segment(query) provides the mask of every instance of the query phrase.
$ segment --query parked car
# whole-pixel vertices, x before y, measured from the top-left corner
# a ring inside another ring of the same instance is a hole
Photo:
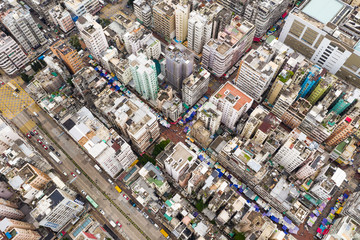
[[[48,150],[48,147],[45,145],[43,145],[43,148],[46,150]]]
[[[99,212],[103,215],[105,215],[105,212],[101,209],[99,209]]]
[[[63,172],[64,176],[68,176],[69,175],[65,172]]]
[[[59,157],[62,156],[57,152],[54,153]]]
[[[81,193],[85,196],[88,194],[83,190],[81,190]]]
[[[38,132],[35,130],[33,130],[33,133],[37,135],[38,135]]]
[[[31,136],[35,136],[36,135],[32,132],[30,132]]]
[[[73,172],[71,172],[71,175],[74,177],[76,177],[76,174]]]
[[[29,133],[27,134],[26,135],[30,140],[31,136]]]
[[[119,221],[117,221],[116,223],[121,229],[122,225],[122,223],[121,225]]]
[[[55,149],[51,146],[48,147],[53,151],[55,151]]]
[[[80,175],[82,173],[77,169],[75,170],[78,175]]]
[[[42,141],[39,139],[37,139],[37,142],[41,144],[42,144]]]

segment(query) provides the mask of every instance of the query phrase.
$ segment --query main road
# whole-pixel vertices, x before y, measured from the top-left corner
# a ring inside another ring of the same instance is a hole
[[[72,182],[73,186],[80,191],[82,190],[92,197],[99,206],[98,209],[102,209],[105,213],[104,216],[108,221],[113,220],[114,222],[119,221],[122,225],[121,229],[116,226],[114,230],[120,232],[125,239],[137,239],[141,240],[146,239],[165,239],[158,229],[157,229],[134,208],[115,189],[107,180],[107,174],[98,172],[94,167],[94,162],[88,156],[64,131],[47,113],[42,110],[35,103],[33,105],[24,110],[11,120],[24,134],[29,131],[35,129],[44,137],[44,141],[48,142],[52,146],[61,154],[60,159],[63,164],[56,164],[53,160],[52,162],[55,169],[61,176],[64,181]],[[37,138],[35,136],[30,139],[40,152],[50,161],[52,160],[48,153],[51,149],[45,150],[40,143],[36,142]],[[78,175],[74,169],[78,169],[83,173]],[[76,177],[71,176],[71,172],[76,173]],[[38,117],[33,114],[37,112]],[[65,171],[67,176],[63,175]]]

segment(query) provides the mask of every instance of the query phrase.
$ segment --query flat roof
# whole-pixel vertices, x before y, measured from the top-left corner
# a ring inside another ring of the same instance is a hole
[[[311,0],[302,10],[302,12],[319,21],[325,24],[326,24],[332,20],[340,11],[344,6],[344,3],[343,3],[338,0]]]
[[[235,102],[235,104],[233,106],[234,109],[238,111],[247,103],[250,103],[254,100],[238,88],[236,86],[229,82],[227,82],[222,88],[217,91],[214,95],[216,97],[224,99],[231,95],[233,95],[231,97]]]

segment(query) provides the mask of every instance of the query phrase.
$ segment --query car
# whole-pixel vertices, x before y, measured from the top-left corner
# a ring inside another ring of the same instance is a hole
[[[76,177],[76,174],[73,172],[71,172],[71,175],[74,177]]]
[[[155,222],[154,226],[158,229],[159,227]]]
[[[153,224],[154,226],[155,222],[150,218],[149,219],[148,218],[149,222]]]
[[[6,84],[2,81],[0,81],[0,84],[2,85]]]
[[[39,139],[43,140],[43,137],[39,135]]]
[[[80,175],[82,173],[77,169],[75,170],[78,175]]]
[[[136,205],[130,198],[129,203],[134,207],[136,207]]]
[[[46,150],[48,150],[48,147],[45,145],[43,145],[43,148]]]
[[[105,215],[105,212],[101,209],[99,209],[99,212],[103,215]]]
[[[114,185],[114,183],[111,179],[107,179],[107,180],[110,184]]]
[[[29,133],[25,135],[28,136],[26,137],[31,138],[31,135]]]
[[[30,132],[31,136],[35,136],[36,135],[32,132]]]
[[[39,139],[37,139],[37,142],[41,144],[42,144],[42,141]]]
[[[62,156],[57,152],[54,153],[59,157]]]
[[[130,200],[129,199],[128,195],[127,197],[126,194],[123,194],[123,196],[126,200]]]
[[[122,223],[121,225],[119,221],[117,221],[116,223],[121,229],[122,225]]]
[[[33,130],[33,133],[37,135],[38,135],[38,132],[35,130]]]
[[[140,212],[141,212],[141,210],[138,206],[137,208],[137,211]]]
[[[81,190],[81,193],[85,196],[88,194],[83,190]]]
[[[147,219],[150,217],[144,212],[143,211],[143,216]]]
[[[55,150],[50,144],[49,148],[53,151],[55,151]]]

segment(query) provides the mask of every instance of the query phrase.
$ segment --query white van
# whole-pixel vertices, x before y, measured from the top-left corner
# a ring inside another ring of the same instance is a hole
[[[116,223],[114,221],[110,220],[109,222],[111,226],[115,228],[116,227]]]
[[[107,179],[108,182],[113,185],[114,183],[111,179]]]
[[[96,164],[95,163],[94,167],[98,172],[102,173],[102,171],[100,167]]]

